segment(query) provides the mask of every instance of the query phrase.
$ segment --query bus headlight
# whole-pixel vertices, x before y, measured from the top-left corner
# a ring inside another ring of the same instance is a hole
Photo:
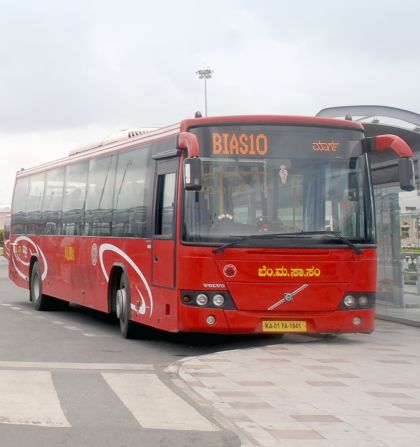
[[[364,296],[360,296],[358,300],[358,304],[360,308],[367,308],[369,305],[369,301],[368,297]]]
[[[196,299],[196,303],[200,306],[206,306],[208,302],[208,298],[206,294],[201,293],[197,295]]]
[[[224,305],[225,301],[225,300],[224,296],[220,294],[217,294],[213,296],[213,304],[217,307],[222,307]]]
[[[347,295],[346,297],[345,295],[344,301],[343,299],[344,305],[348,308],[355,308],[356,306],[356,301],[355,297],[351,295]]]
[[[364,309],[362,310],[374,309],[375,305],[375,297],[376,299],[375,293],[371,292],[358,292],[348,291],[343,294],[344,296],[340,303],[339,310],[349,310]]]
[[[182,290],[180,298],[182,305],[190,307],[201,308],[209,308],[218,309],[218,311],[232,310],[236,309],[235,304],[228,290],[215,291],[199,290]]]

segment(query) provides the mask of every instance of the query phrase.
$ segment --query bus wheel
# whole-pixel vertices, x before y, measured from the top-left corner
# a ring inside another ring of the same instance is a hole
[[[120,279],[120,283],[116,293],[116,308],[117,318],[119,319],[121,335],[126,339],[132,338],[133,334],[133,327],[134,323],[130,321],[131,309],[131,301],[129,284],[127,275],[124,271]]]
[[[42,292],[42,281],[40,271],[39,263],[35,262],[32,268],[30,279],[30,300],[33,304],[36,310],[46,310],[48,303],[48,298]]]

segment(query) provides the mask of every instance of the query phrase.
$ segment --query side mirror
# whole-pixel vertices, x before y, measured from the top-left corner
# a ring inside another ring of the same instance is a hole
[[[183,171],[184,175],[184,186],[185,190],[194,191],[198,191],[202,189],[201,161],[201,159],[197,157],[193,158],[186,158],[184,161],[184,167]]]
[[[415,182],[414,163],[412,158],[414,154],[410,146],[401,138],[395,135],[390,135],[381,135],[374,137],[374,150],[379,152],[383,151],[392,150],[399,158],[399,176],[401,189],[407,191],[411,191],[415,189]]]
[[[409,191],[413,191],[415,188],[415,179],[414,164],[412,158],[401,158],[399,161],[399,172],[400,186],[402,190]]]

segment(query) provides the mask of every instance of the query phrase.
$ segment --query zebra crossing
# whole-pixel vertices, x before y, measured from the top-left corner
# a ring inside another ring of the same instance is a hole
[[[34,425],[48,427],[69,427],[70,425],[61,409],[59,400],[51,379],[51,373],[46,371],[36,371],[4,370],[0,372],[0,423],[24,425]]]
[[[188,404],[165,385],[161,381],[156,375],[148,374],[132,374],[102,373],[102,375],[112,389],[120,398],[142,427],[147,428],[158,429],[164,427],[171,430],[213,431],[215,427],[206,419],[201,416],[192,406]],[[146,402],[146,406],[142,405]]]
[[[219,431],[219,428],[202,415],[191,405],[179,396],[153,372],[151,365],[147,365],[85,364],[72,364],[21,362],[0,362],[0,417],[0,424],[9,424],[56,428],[70,428],[77,424],[77,418],[71,419],[74,412],[70,407],[78,406],[78,414],[83,413],[84,419],[104,414],[103,406],[111,406],[109,424],[115,423],[117,412],[127,412],[131,415],[120,414],[120,416],[137,422],[139,428],[174,430],[184,431],[189,430],[205,432]],[[121,405],[114,405],[115,397]],[[69,395],[73,401],[69,403]]]

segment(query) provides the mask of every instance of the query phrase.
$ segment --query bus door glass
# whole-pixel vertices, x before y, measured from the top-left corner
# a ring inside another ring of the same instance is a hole
[[[157,161],[157,175],[155,183],[154,206],[155,210],[154,215],[153,240],[152,246],[153,254],[153,285],[158,286],[174,288],[175,284],[175,241],[176,219],[176,192],[178,165],[179,159],[169,159]]]

